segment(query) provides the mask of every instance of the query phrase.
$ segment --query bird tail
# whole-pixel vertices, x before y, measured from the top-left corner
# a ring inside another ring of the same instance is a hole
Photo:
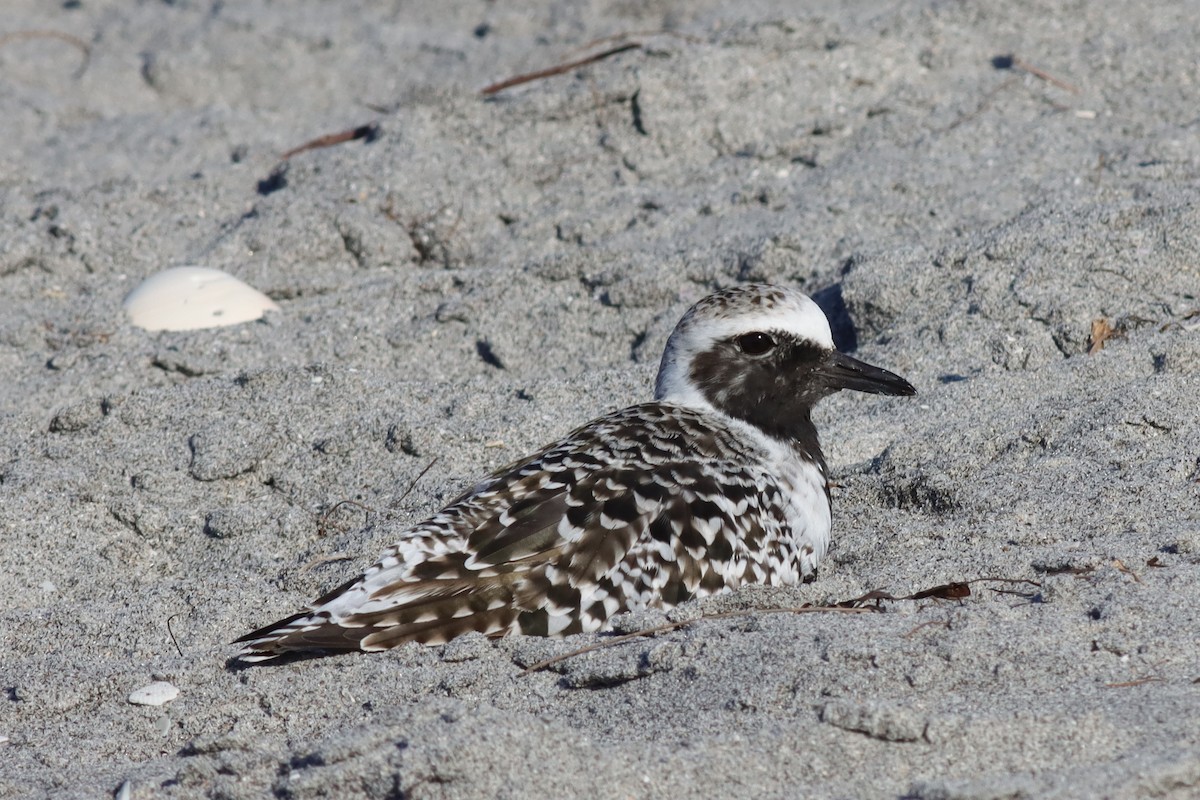
[[[265,662],[289,654],[308,651],[344,652],[361,650],[361,640],[371,633],[370,629],[345,627],[332,622],[328,614],[324,612],[305,611],[283,619],[240,637],[233,643],[245,645],[234,657],[240,662],[250,664]]]
[[[362,613],[340,613],[319,601],[311,609],[280,620],[243,636],[234,642],[244,645],[234,659],[246,664],[262,663],[285,655],[306,652],[383,651],[411,641],[426,644],[441,644],[465,633],[476,631],[491,636],[503,636],[514,629],[522,610],[513,604],[513,592],[504,578],[493,578],[487,581],[446,579],[419,582],[403,586],[410,599],[397,605],[387,602],[380,608]],[[333,600],[341,593],[336,590],[321,600]]]

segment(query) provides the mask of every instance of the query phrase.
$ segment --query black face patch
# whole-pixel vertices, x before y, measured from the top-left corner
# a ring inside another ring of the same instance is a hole
[[[754,425],[773,437],[789,442],[823,465],[817,435],[811,420],[811,411],[816,402],[834,391],[815,373],[828,355],[828,351],[781,331],[762,331],[774,341],[774,347],[763,353],[753,355],[746,353],[736,337],[716,343],[711,349],[696,356],[691,363],[690,377],[701,393],[716,409]]]

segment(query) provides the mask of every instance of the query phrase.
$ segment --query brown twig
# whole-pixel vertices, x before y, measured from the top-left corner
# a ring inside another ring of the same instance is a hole
[[[323,513],[317,516],[318,530],[318,535],[324,536],[331,516],[342,506],[351,506],[363,511],[367,515],[366,524],[370,524],[369,514],[374,513],[379,514],[378,509],[354,500],[344,499],[336,503]],[[397,505],[409,495],[421,479],[437,462],[437,458],[434,458],[411,480],[400,497],[392,505]]]
[[[993,65],[1001,69],[1013,68],[1020,69],[1040,79],[1074,94],[1081,94],[1081,89],[1067,82],[1062,80],[1014,55],[1010,54],[1003,56],[998,56],[992,59]]]
[[[1013,59],[1013,65],[1028,72],[1036,77],[1074,94],[1080,94],[1081,90],[1077,87],[1050,74],[1014,56]]]
[[[393,505],[397,505],[405,499],[410,494],[417,484],[433,466],[437,463],[438,459],[435,457],[414,477],[400,497],[397,499]]]
[[[871,613],[873,609],[836,606],[803,606],[799,607],[760,609],[746,609],[701,616],[697,618],[672,622],[630,633],[607,638],[593,644],[540,661],[526,668],[520,675],[525,676],[579,655],[615,646],[634,639],[643,638],[682,628],[698,622],[739,617],[762,613],[816,613],[820,612],[843,613]]]
[[[658,36],[671,36],[694,44],[704,42],[701,38],[676,31],[657,29],[659,30],[628,31],[595,39],[579,47],[576,51],[585,51],[606,43],[626,40],[634,38],[646,38]]]
[[[1011,595],[1025,598],[1027,599],[1036,596],[1028,593],[1017,590],[1002,589],[991,587],[987,587],[993,592],[999,594]]]
[[[1028,579],[1015,579],[991,577],[975,579],[976,581],[989,582],[996,582],[1012,584],[1026,584],[1034,587],[1040,589],[1042,585],[1038,582]],[[1037,598],[1037,594],[1033,594],[1017,590],[1003,589],[992,587],[985,587],[998,594],[1013,595],[1023,598],[1031,603]]]
[[[47,38],[56,39],[67,43],[79,49],[83,55],[83,60],[72,77],[78,78],[82,76],[90,62],[91,50],[89,44],[77,36],[59,31],[51,30],[26,30],[11,32],[0,36],[0,47],[12,41],[18,41],[39,38]]]
[[[171,622],[177,617],[182,615],[182,612],[169,616],[166,621],[166,625],[170,637],[180,657],[184,657],[183,652],[173,631]]]
[[[1122,682],[1104,684],[1105,688],[1126,688],[1139,686],[1154,682],[1162,682],[1164,679],[1158,676],[1152,675],[1136,679]]]
[[[921,590],[905,596],[896,596],[883,590],[873,590],[855,598],[835,604],[839,607],[861,607],[864,603],[873,602],[878,605],[880,601],[904,601],[930,599],[961,599],[972,595],[969,588],[972,584],[984,582],[997,582],[1017,584],[1027,584],[1040,588],[1042,584],[1029,579],[1018,579],[995,577],[982,577],[974,579],[948,583]]]
[[[316,138],[289,150],[281,155],[280,160],[285,161],[298,154],[310,150],[328,147],[354,140],[363,139],[369,142],[378,137],[380,129],[379,123],[373,122],[337,133],[327,135]]]
[[[370,525],[370,513],[377,513],[375,509],[365,504],[349,499],[345,499],[336,503],[317,517],[318,529],[318,535],[324,537],[329,525],[330,519],[334,513],[343,506],[351,506],[363,511],[366,515],[366,524]]]
[[[491,96],[507,88],[545,78],[566,73],[572,70],[607,58],[628,51],[642,48],[642,44],[638,42],[631,42],[576,60],[534,72],[518,75],[490,85],[479,91],[482,96]]]

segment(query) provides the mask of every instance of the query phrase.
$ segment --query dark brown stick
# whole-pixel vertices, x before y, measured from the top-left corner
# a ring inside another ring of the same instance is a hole
[[[310,150],[328,147],[350,141],[361,139],[372,139],[379,135],[379,125],[375,121],[352,129],[319,137],[287,151],[280,158],[283,162],[298,154]]]
[[[172,622],[176,617],[181,616],[181,612],[168,617],[166,621],[166,625],[170,637],[180,657],[184,657],[184,654],[172,629]]]
[[[636,37],[645,38],[660,36],[668,36],[678,38],[690,43],[703,43],[703,39],[676,31],[660,29],[656,30],[628,31],[599,38],[591,41],[579,47],[576,51],[584,51],[610,42],[626,40]]]
[[[641,48],[641,43],[634,42],[621,45],[581,59],[531,73],[522,74],[490,85],[479,91],[482,96],[490,96],[510,87],[565,73],[577,68],[599,61],[617,54]]]

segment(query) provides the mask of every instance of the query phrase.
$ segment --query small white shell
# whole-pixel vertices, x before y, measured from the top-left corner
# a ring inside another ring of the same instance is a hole
[[[220,270],[201,267],[178,267],[162,271],[146,279],[126,296],[123,305],[134,325],[149,331],[185,331],[226,326],[259,319],[269,310],[278,310],[278,306],[267,296],[238,279]]]
[[[160,706],[177,698],[180,690],[172,684],[164,681],[155,681],[131,693],[128,697],[128,702],[137,705]]]

